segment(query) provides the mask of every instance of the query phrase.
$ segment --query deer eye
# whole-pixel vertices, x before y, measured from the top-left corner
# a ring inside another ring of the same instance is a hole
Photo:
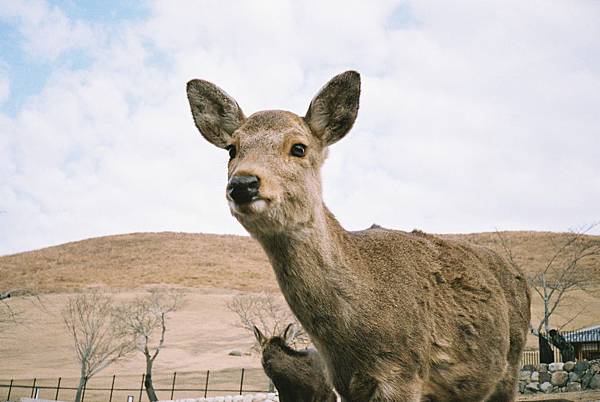
[[[235,145],[229,145],[226,147],[226,151],[227,149],[229,154],[230,160],[236,157],[237,151]]]
[[[303,157],[305,156],[306,146],[303,144],[297,143],[292,146],[291,151],[290,150],[291,155],[298,157]]]

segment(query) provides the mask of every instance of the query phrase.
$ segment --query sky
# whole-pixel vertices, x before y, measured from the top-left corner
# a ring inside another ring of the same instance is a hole
[[[48,1],[0,0],[0,256],[97,236],[131,232],[166,231],[246,234],[230,214],[225,199],[227,152],[208,144],[194,127],[184,87],[192,77],[212,81],[236,98],[246,115],[265,109],[286,109],[303,116],[312,97],[330,77],[352,68],[362,75],[361,109],[353,130],[331,149],[323,170],[324,200],[346,229],[364,229],[373,223],[404,230],[420,229],[431,233],[464,233],[501,230],[575,231],[600,219],[600,2],[592,0],[403,1],[317,0],[135,2],[129,1]]]

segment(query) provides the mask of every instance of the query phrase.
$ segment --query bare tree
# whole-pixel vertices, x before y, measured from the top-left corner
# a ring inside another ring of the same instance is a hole
[[[133,348],[133,344],[130,338],[118,332],[118,322],[112,298],[97,291],[93,291],[70,297],[62,313],[64,324],[67,330],[72,337],[77,359],[80,364],[80,379],[75,398],[75,402],[79,402],[85,385],[90,378],[106,367],[127,355]]]
[[[146,370],[144,383],[149,400],[153,402],[159,400],[153,387],[152,374],[154,362],[164,345],[169,315],[179,309],[183,303],[184,295],[181,290],[173,289],[151,289],[147,296],[139,297],[119,308],[119,317],[121,333],[133,340],[136,348],[144,355],[146,363]]]
[[[274,294],[264,292],[259,294],[241,294],[234,297],[227,305],[228,309],[238,315],[239,319],[237,326],[244,329],[253,335],[255,326],[266,336],[270,338],[282,333],[289,324],[293,323],[297,330],[294,335],[289,341],[295,346],[302,345],[306,346],[311,342],[298,320],[293,314],[285,302]],[[260,350],[260,345],[256,341],[254,346]]]
[[[547,334],[550,330],[550,318],[564,303],[568,295],[575,291],[584,291],[588,292],[595,289],[599,284],[592,272],[593,265],[598,263],[600,256],[600,239],[596,237],[591,237],[586,234],[597,225],[593,224],[580,231],[572,231],[554,242],[551,254],[540,269],[534,272],[517,262],[513,247],[509,239],[500,232],[496,232],[498,242],[504,253],[511,264],[522,267],[524,272],[528,273],[528,282],[535,295],[541,298],[544,308],[544,315],[538,324],[532,327],[532,332],[537,335],[543,330]],[[563,326],[569,323],[584,311],[584,306],[580,311],[574,314]]]
[[[15,306],[15,302],[18,300],[25,300],[35,304],[40,308],[45,309],[40,295],[35,284],[29,283],[20,287],[8,290],[0,291],[0,332],[12,325],[18,324],[22,324],[25,322],[24,311],[20,308]]]
[[[10,324],[18,323],[21,313],[19,310],[15,310],[8,302],[11,296],[11,292],[0,292],[0,332]]]

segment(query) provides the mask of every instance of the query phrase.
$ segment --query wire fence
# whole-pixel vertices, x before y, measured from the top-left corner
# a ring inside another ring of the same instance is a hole
[[[274,388],[271,382],[261,369],[243,369],[197,372],[175,372],[169,376],[152,376],[155,391],[161,400],[168,400],[230,395],[240,395],[254,393],[272,392]],[[24,397],[28,398],[69,401],[74,400],[79,379],[58,377],[54,379],[20,379],[0,380],[0,401],[17,401]],[[93,377],[86,382],[83,388],[81,402],[122,402],[130,400],[136,402],[149,402],[145,388],[145,374],[137,376],[128,375],[107,377]]]

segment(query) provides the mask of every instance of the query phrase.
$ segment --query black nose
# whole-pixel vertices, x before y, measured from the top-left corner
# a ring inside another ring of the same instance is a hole
[[[230,179],[227,188],[227,193],[236,203],[241,204],[247,203],[257,196],[259,192],[260,181],[259,178],[253,175],[244,175],[242,176],[235,176]]]

